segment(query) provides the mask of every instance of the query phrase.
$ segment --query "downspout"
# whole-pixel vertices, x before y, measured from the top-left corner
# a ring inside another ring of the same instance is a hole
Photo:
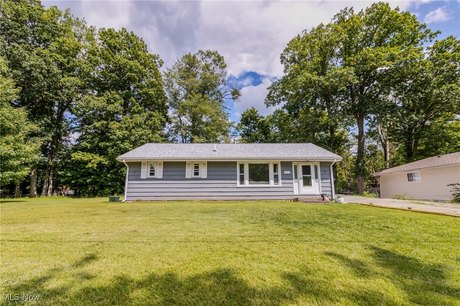
[[[121,161],[124,163],[127,169],[126,172],[125,183],[124,198],[122,202],[126,202],[128,189],[128,181],[129,169],[129,165],[124,161],[126,160]]]
[[[335,186],[334,181],[333,166],[336,162],[336,160],[333,160],[332,164],[330,166],[331,179],[332,195],[332,199],[335,199]]]

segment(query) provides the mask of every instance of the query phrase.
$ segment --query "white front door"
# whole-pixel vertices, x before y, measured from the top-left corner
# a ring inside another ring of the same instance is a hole
[[[320,194],[320,180],[319,165],[316,163],[293,163],[294,194]]]

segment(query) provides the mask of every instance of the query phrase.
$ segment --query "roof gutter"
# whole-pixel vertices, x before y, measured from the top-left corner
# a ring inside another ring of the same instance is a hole
[[[338,160],[333,160],[333,161],[330,166],[331,179],[332,195],[332,199],[335,199],[335,188],[334,179],[333,166],[337,161]]]
[[[152,161],[156,160],[161,161],[187,161],[192,160],[197,161],[201,160],[206,161],[245,161],[254,160],[258,161],[262,160],[271,161],[269,160],[278,161],[305,161],[326,162],[331,162],[335,163],[343,159],[339,159],[315,158],[314,157],[310,158],[293,158],[285,157],[277,158],[269,157],[271,158],[256,157],[250,158],[246,157],[236,158],[223,158],[201,157],[185,157],[181,158],[155,157],[138,157],[134,158],[117,159],[118,161],[125,162],[131,162]]]

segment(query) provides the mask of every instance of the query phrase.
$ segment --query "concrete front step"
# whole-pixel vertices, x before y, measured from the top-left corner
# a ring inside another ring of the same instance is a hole
[[[321,196],[302,196],[293,198],[294,203],[295,202],[312,203],[326,203],[330,202],[330,198],[329,200],[327,197],[323,199]]]

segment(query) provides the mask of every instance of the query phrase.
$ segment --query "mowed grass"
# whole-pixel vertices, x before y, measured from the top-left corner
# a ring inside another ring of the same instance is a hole
[[[108,203],[107,199],[79,199],[45,198],[4,201],[1,206],[1,304],[25,302],[7,300],[8,295],[39,295],[38,304],[123,305],[139,304],[180,305],[405,305],[411,304],[460,305],[460,218],[345,204],[306,204],[283,201],[187,202],[158,202]]]

